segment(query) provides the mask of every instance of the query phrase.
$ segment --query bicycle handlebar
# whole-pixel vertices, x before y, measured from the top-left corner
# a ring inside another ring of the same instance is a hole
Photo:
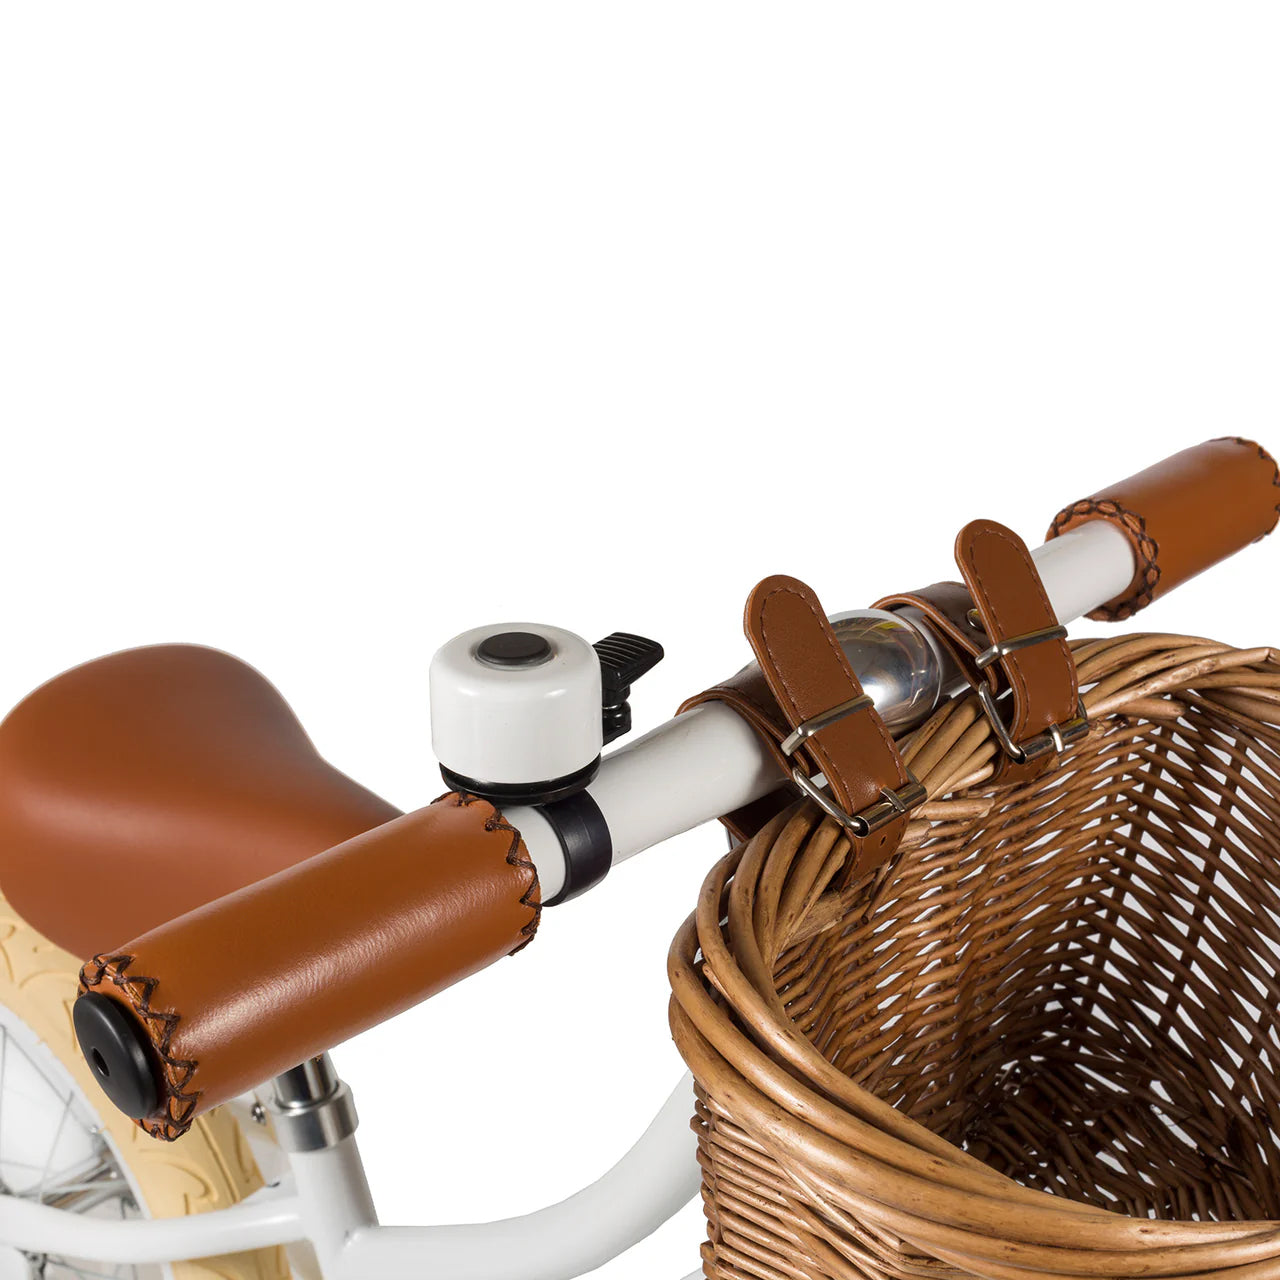
[[[1182,583],[1270,533],[1280,517],[1280,470],[1270,455],[1255,442],[1237,437],[1216,439],[1185,450],[1061,510],[1047,533],[1050,540],[1092,521],[1103,520],[1124,532],[1134,553],[1135,571],[1128,588],[1093,610],[1088,616],[1107,621],[1124,620]]]
[[[486,801],[451,794],[422,809],[392,820],[274,876],[207,904],[86,965],[74,1017],[82,1050],[107,1096],[153,1136],[173,1140],[187,1131],[195,1118],[274,1076],[395,1015],[530,942],[538,925],[541,901],[537,875],[518,834]]]
[[[538,810],[511,810],[512,826],[489,802],[452,795],[361,835],[259,883],[207,904],[86,965],[74,1014],[80,1044],[105,1093],[155,1137],[178,1138],[197,1116],[396,1014],[528,943],[537,927],[541,901],[536,865],[546,862],[553,895],[556,839]],[[1280,512],[1280,475],[1270,457],[1252,442],[1220,439],[1185,451],[1062,511],[1049,536],[1074,535],[1038,558],[1061,622],[1066,605],[1106,617],[1125,617],[1187,578],[1271,531]],[[744,779],[747,790],[776,786],[783,779],[747,725],[726,708],[704,708],[695,733],[693,712],[612,755],[590,789],[611,831],[615,861],[726,810],[702,811],[719,793],[696,778],[698,803],[683,806],[670,795],[673,818],[666,826],[627,818],[642,790],[646,815],[655,809],[646,779],[687,772],[707,743],[724,747],[716,766]],[[1105,520],[1125,537],[1095,529],[1078,535],[1079,526]],[[1077,581],[1093,570],[1095,591]]]

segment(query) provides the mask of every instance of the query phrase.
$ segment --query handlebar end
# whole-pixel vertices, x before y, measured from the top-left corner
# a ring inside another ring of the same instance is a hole
[[[160,1098],[149,1042],[144,1031],[120,1003],[98,992],[87,992],[78,999],[73,1008],[74,1030],[85,1060],[96,1081],[113,1104],[128,1117],[140,1121],[157,1110]]]

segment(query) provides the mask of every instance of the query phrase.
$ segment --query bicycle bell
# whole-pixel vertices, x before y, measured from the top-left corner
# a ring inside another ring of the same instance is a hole
[[[596,774],[603,746],[630,729],[631,719],[628,698],[631,684],[660,661],[664,652],[658,643],[629,633],[614,633],[594,646],[568,630],[543,624],[507,623],[472,629],[450,640],[434,655],[430,670],[432,744],[447,785],[504,804],[547,804],[584,790]]]

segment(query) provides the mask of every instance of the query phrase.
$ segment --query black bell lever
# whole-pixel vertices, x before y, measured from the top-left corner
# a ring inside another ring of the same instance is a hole
[[[631,730],[632,717],[629,699],[632,685],[656,666],[664,657],[663,647],[657,642],[632,633],[614,632],[594,644],[601,666],[603,743],[607,745]]]

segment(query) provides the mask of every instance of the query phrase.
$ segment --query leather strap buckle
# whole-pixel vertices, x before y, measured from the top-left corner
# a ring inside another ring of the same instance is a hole
[[[924,789],[905,767],[889,730],[858,681],[816,595],[808,586],[787,575],[774,575],[757,584],[748,599],[743,623],[757,662],[685,704],[682,710],[714,698],[726,702],[755,728],[790,784],[725,819],[737,836],[747,839],[792,802],[796,788],[850,833],[852,849],[837,877],[842,886],[887,863],[897,848],[910,810],[925,800]]]
[[[791,775],[794,783],[827,814],[858,838],[864,838],[900,818],[904,817],[924,803],[927,798],[927,791],[910,770],[903,766],[909,780],[906,785],[896,789],[883,787],[880,792],[882,799],[855,814],[847,814],[800,768],[794,768]]]
[[[1061,754],[1085,736],[1090,725],[1082,700],[1077,698],[1077,713],[1072,719],[1051,725],[1044,731],[1021,743],[1015,742],[999,711],[996,696],[991,687],[984,683],[977,687],[979,701],[1003,751],[1016,765],[1031,763],[1052,753]],[[1064,640],[1067,634],[1066,626],[1057,625],[998,640],[975,658],[975,665],[979,671],[1012,654],[1047,641]]]
[[[1077,700],[1077,715],[1066,722],[1052,724],[1048,729],[1021,743],[1015,742],[999,711],[996,696],[986,684],[977,687],[978,699],[1003,751],[1016,764],[1027,764],[1041,759],[1050,754],[1061,754],[1084,737],[1089,730],[1089,721],[1082,700]]]
[[[1043,773],[1055,752],[1060,753],[1083,737],[1088,728],[1072,654],[1029,551],[1016,533],[994,522],[982,520],[969,523],[956,539],[956,556],[965,583],[940,583],[921,591],[886,597],[876,607],[908,607],[922,611],[935,636],[950,653],[974,690],[1004,752],[995,758],[992,780],[999,784],[1027,782]]]
[[[881,799],[854,814],[848,813],[832,800],[801,767],[794,767],[791,772],[793,782],[826,813],[859,838],[864,838],[899,818],[904,817],[927,800],[927,792],[909,768],[903,765],[907,782],[898,788],[880,787]],[[873,701],[869,695],[860,694],[800,723],[780,745],[780,750],[789,758],[810,737],[852,714],[873,707]]]

